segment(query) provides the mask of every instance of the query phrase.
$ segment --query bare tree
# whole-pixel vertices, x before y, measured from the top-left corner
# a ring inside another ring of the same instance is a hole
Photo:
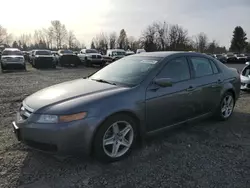
[[[19,40],[21,44],[21,45],[26,46],[30,46],[32,38],[31,34],[21,34],[19,38]]]
[[[0,25],[0,44],[3,43],[7,44],[8,46],[12,41],[12,35],[10,34],[8,34],[7,29],[6,29]]]
[[[196,47],[197,51],[202,53],[205,52],[206,48],[207,50],[208,42],[208,38],[206,34],[202,32],[203,33],[199,33],[196,37]]]
[[[157,37],[156,33],[155,28],[153,25],[149,25],[143,32],[142,35],[143,36],[139,39],[141,44],[147,52],[156,51],[157,49]]]
[[[45,40],[47,45],[47,48],[52,49],[53,47],[53,42],[54,36],[53,29],[54,28],[50,27],[47,29],[43,28],[42,30],[44,37]]]
[[[169,29],[169,49],[172,50],[185,50],[186,47],[188,43],[188,32],[178,25],[171,25]]]
[[[54,37],[55,38],[56,46],[57,49],[60,49],[65,41],[64,41],[67,35],[67,31],[65,25],[64,25],[58,20],[53,20],[55,21],[51,21],[52,28]]]
[[[97,35],[96,36],[93,40],[94,44],[97,50],[98,49],[99,51],[103,51],[103,52],[107,50],[108,48],[108,38],[106,34],[105,33],[101,33]]]
[[[109,36],[109,47],[110,49],[114,49],[116,45],[117,38],[117,34],[114,32],[112,32]]]
[[[163,23],[159,22],[155,22],[154,24],[153,22],[153,26],[155,31],[155,35],[156,39],[157,47],[159,50],[166,50],[169,44],[168,37],[168,23],[167,25],[164,21]]]
[[[74,33],[71,29],[68,33],[67,39],[68,43],[68,48],[71,49],[73,48],[76,40],[76,38]]]

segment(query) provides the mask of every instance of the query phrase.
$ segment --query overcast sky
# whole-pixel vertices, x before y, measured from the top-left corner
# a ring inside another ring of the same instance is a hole
[[[67,1],[57,0],[13,0],[11,1],[5,1],[1,2],[0,20],[0,24],[10,32],[17,36],[23,33],[32,33],[36,29],[48,27],[51,20],[59,20],[66,25],[67,29],[73,30],[79,40],[89,46],[91,40],[97,33],[104,32],[108,33],[114,31],[119,32],[123,27],[126,31],[128,36],[133,36],[138,37],[146,26],[150,24],[154,21],[160,21],[172,24],[179,24],[189,31],[190,36],[195,35],[200,32],[205,32],[211,40],[215,39],[222,45],[229,46],[233,30],[235,26],[240,25],[248,34],[250,39],[250,0],[71,0]]]

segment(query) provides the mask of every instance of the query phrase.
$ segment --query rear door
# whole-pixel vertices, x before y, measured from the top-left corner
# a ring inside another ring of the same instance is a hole
[[[200,97],[196,100],[200,102],[203,114],[213,111],[217,106],[220,102],[220,92],[222,88],[222,84],[223,82],[222,78],[222,74],[215,62],[210,59],[204,57],[198,56],[191,56],[190,55],[189,60],[193,69],[195,78],[193,81],[194,85],[195,83],[196,88],[200,90]]]

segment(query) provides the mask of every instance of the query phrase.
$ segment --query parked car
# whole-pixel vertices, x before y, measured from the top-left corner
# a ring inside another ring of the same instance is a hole
[[[93,152],[98,159],[105,161],[114,161],[119,160],[128,155],[139,137],[141,139],[174,126],[189,122],[206,117],[213,116],[221,120],[227,120],[231,116],[240,93],[240,76],[236,69],[230,68],[211,57],[197,53],[179,52],[153,52],[151,53],[143,53],[125,57],[110,64],[98,71],[87,77],[58,84],[39,91],[27,97],[22,103],[17,114],[17,118],[12,125],[16,135],[19,140],[36,149],[54,153],[69,153],[73,151],[85,152],[89,154]]]
[[[136,53],[139,54],[137,53],[142,53],[146,52],[145,49],[137,49]]]
[[[250,62],[246,62],[245,64],[247,65],[242,69],[241,74],[241,90],[250,90]]]
[[[238,59],[237,59],[236,55],[232,53],[227,53],[229,54],[225,54],[226,62],[228,63],[232,62],[230,63],[234,62],[237,62]]]
[[[32,63],[31,63],[34,68],[44,68],[48,67],[52,68],[56,68],[56,63],[55,63],[52,55],[50,50],[35,50],[32,54]]]
[[[135,54],[133,51],[126,51],[125,55],[127,56]]]
[[[78,55],[78,56],[83,64],[88,67],[90,67],[94,65],[98,65],[102,67],[106,64],[105,63],[103,60],[102,56],[97,50],[93,49],[82,49]]]
[[[124,57],[125,57],[126,53],[125,50],[121,49],[109,49],[111,50],[107,50],[106,55],[112,58],[113,60],[114,61],[115,61]]]
[[[2,72],[9,69],[14,69],[18,68],[21,69],[26,70],[26,66],[24,57],[22,53],[19,49],[15,48],[6,48],[2,51],[1,60],[1,68]]]
[[[223,63],[227,63],[227,59],[224,55],[220,54],[213,54],[213,57],[222,62]]]
[[[113,62],[113,58],[109,56],[105,55],[102,55],[103,62],[105,62],[105,66],[107,64],[109,64]]]
[[[74,65],[72,66],[76,67],[80,64],[80,60],[78,56],[73,53],[73,51],[69,50],[59,50],[58,53],[58,64],[61,66],[70,65]]]
[[[245,54],[236,54],[237,61],[240,62],[244,62],[245,63],[247,59],[247,58]]]

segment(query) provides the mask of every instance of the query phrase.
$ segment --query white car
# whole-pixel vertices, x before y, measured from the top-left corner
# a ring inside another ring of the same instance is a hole
[[[126,56],[126,51],[122,49],[111,49],[107,50],[106,56],[108,56],[112,58],[113,60],[114,61],[115,61],[122,58]]]
[[[137,54],[146,52],[145,49],[137,49],[136,54],[137,52]]]
[[[241,90],[250,90],[250,62],[246,62],[246,66],[242,69],[240,76],[241,80]]]
[[[78,55],[79,58],[81,62],[85,64],[85,66],[89,67],[93,65],[93,64],[101,66],[101,67],[105,65],[105,61],[104,63],[102,56],[97,50],[93,49],[82,49]]]
[[[22,68],[20,69],[26,70],[25,58],[24,57],[23,52],[16,48],[6,48],[2,51],[1,60],[1,68],[2,72],[9,69]]]

